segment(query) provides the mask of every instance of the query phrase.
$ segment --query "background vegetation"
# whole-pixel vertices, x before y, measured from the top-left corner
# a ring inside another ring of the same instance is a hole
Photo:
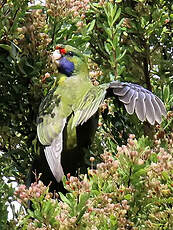
[[[42,6],[28,0],[1,0],[0,5],[0,144],[0,229],[159,229],[172,229],[173,179],[173,138],[172,133],[173,121],[173,74],[173,8],[172,1],[156,0],[108,0],[85,0],[81,1],[67,0],[47,0]],[[90,77],[95,85],[117,79],[123,81],[129,81],[137,83],[151,90],[163,100],[168,111],[168,115],[161,125],[157,125],[152,129],[146,123],[142,124],[137,120],[136,116],[128,116],[121,105],[114,101],[107,99],[101,108],[102,114],[100,118],[97,134],[91,149],[91,157],[88,163],[92,167],[98,162],[102,162],[94,169],[89,170],[89,178],[82,175],[78,178],[69,177],[65,184],[69,193],[65,196],[60,194],[61,201],[53,200],[47,188],[38,180],[28,189],[23,185],[17,190],[16,195],[25,209],[22,215],[14,214],[14,218],[10,221],[7,220],[7,205],[17,198],[13,194],[12,182],[23,184],[26,180],[31,163],[40,150],[36,134],[36,119],[40,102],[47,93],[53,82],[53,77],[57,74],[50,61],[50,53],[58,43],[69,44],[80,48],[89,58]],[[25,208],[29,199],[34,203],[32,211]],[[146,135],[150,135],[150,139],[146,139]],[[137,139],[133,135],[129,133],[134,133]]]

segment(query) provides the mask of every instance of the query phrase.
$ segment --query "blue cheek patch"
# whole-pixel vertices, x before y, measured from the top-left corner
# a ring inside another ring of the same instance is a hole
[[[63,56],[60,60],[59,72],[64,74],[68,76],[69,77],[71,76],[74,70],[74,64],[75,63],[71,62],[64,57]]]

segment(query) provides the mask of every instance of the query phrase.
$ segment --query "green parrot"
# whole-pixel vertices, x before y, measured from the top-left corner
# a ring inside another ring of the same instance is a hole
[[[162,120],[162,115],[166,117],[166,110],[162,101],[152,93],[146,89],[136,84],[114,81],[110,83],[94,86],[89,78],[89,74],[87,60],[83,54],[77,49],[68,45],[58,45],[52,55],[52,59],[55,65],[57,66],[59,73],[50,91],[41,104],[39,110],[39,114],[37,120],[37,132],[39,141],[45,146],[44,152],[49,166],[57,182],[61,181],[64,174],[61,159],[63,156],[63,151],[74,150],[80,144],[78,130],[83,127],[87,137],[89,135],[94,136],[96,128],[92,122],[87,130],[86,124],[93,119],[105,97],[108,91],[111,91],[113,95],[118,96],[119,100],[124,103],[126,110],[129,114],[133,114],[135,112],[138,118],[142,122],[146,120],[152,125],[156,122],[160,124]],[[90,132],[92,128],[94,132]]]

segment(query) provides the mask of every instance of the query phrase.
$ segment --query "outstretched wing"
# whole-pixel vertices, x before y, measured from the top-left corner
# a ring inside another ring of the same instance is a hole
[[[119,100],[124,103],[126,110],[129,114],[133,114],[134,112],[138,115],[137,116],[142,122],[146,120],[151,124],[153,125],[156,121],[160,124],[162,120],[162,115],[165,116],[167,115],[165,107],[163,103],[158,97],[148,90],[136,84],[130,83],[126,83],[115,81],[111,83],[110,82],[109,90],[112,89],[114,94],[118,96]]]
[[[77,126],[80,124],[82,125],[85,122],[93,115],[95,114],[98,109],[100,105],[103,101],[105,97],[106,91],[106,90],[109,86],[109,84],[103,84],[99,86],[92,86],[83,97],[82,100],[80,97],[80,101],[73,107],[74,115],[72,127]]]

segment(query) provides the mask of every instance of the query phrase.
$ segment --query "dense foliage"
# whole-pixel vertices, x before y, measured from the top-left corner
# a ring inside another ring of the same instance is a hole
[[[61,195],[62,202],[52,201],[51,196],[43,185],[39,182],[33,185],[41,189],[36,196],[26,197],[20,197],[25,207],[25,200],[32,199],[35,211],[28,211],[27,216],[23,215],[22,220],[17,228],[24,229],[32,218],[36,219],[30,229],[40,228],[45,229],[58,228],[62,229],[71,228],[62,222],[60,211],[72,229],[94,229],[93,224],[97,223],[97,229],[123,229],[139,227],[146,229],[146,227],[171,229],[172,205],[172,140],[173,115],[172,111],[173,103],[173,33],[173,6],[171,1],[161,0],[113,0],[85,0],[81,1],[67,0],[48,0],[42,5],[37,5],[28,0],[21,1],[15,0],[2,0],[0,4],[0,139],[0,196],[0,229],[15,229],[15,218],[11,222],[7,222],[7,203],[14,200],[11,182],[25,183],[31,162],[41,150],[36,134],[36,119],[40,102],[47,93],[53,82],[53,76],[57,75],[49,57],[56,44],[61,43],[69,44],[80,48],[89,58],[90,77],[92,78],[93,85],[118,79],[125,81],[135,82],[151,90],[163,100],[168,111],[168,115],[161,125],[152,128],[145,123],[141,124],[135,116],[128,116],[122,107],[115,101],[107,99],[101,108],[101,115],[97,134],[91,150],[92,162],[88,161],[89,166],[100,162],[100,154],[102,154],[104,162],[100,164],[95,172],[91,171],[88,179],[69,178],[66,183],[71,185],[71,179],[76,184],[81,184],[81,192],[69,186],[70,193],[65,197]],[[139,141],[135,141],[135,146],[128,147],[128,143],[124,150],[116,147],[127,143],[128,133],[134,133]],[[155,173],[156,167],[163,167],[159,175]],[[142,135],[148,135],[152,138],[149,143]],[[132,151],[136,151],[134,158],[129,155]],[[105,171],[105,175],[100,174],[100,170]],[[91,221],[87,222],[87,214]],[[149,151],[148,156],[145,151]],[[24,187],[24,191],[29,191]],[[117,210],[113,214],[112,210]],[[148,196],[152,197],[151,201]],[[107,212],[104,208],[108,208]]]
[[[173,150],[173,136],[165,138],[166,146],[166,150],[160,146],[158,137],[155,137],[155,147],[150,148],[151,142],[146,138],[142,137],[137,141],[132,133],[128,138],[128,142],[126,146],[118,147],[116,157],[111,153],[106,151],[101,155],[103,162],[97,165],[97,169],[90,169],[88,172],[89,177],[82,175],[79,178],[68,175],[68,179],[64,181],[66,188],[69,192],[65,197],[62,193],[58,194],[62,201],[53,200],[53,194],[48,193],[48,188],[43,185],[41,181],[34,182],[28,190],[24,185],[20,186],[16,192],[17,197],[25,208],[29,199],[33,202],[33,210],[29,210],[26,216],[24,213],[18,220],[19,227],[15,229],[27,229],[31,230],[38,229],[61,229],[65,230],[72,229],[99,229],[104,230],[108,229],[112,230],[117,229],[172,229],[173,225],[172,223],[173,213],[172,209],[173,195]],[[90,158],[91,162],[95,159]]]

